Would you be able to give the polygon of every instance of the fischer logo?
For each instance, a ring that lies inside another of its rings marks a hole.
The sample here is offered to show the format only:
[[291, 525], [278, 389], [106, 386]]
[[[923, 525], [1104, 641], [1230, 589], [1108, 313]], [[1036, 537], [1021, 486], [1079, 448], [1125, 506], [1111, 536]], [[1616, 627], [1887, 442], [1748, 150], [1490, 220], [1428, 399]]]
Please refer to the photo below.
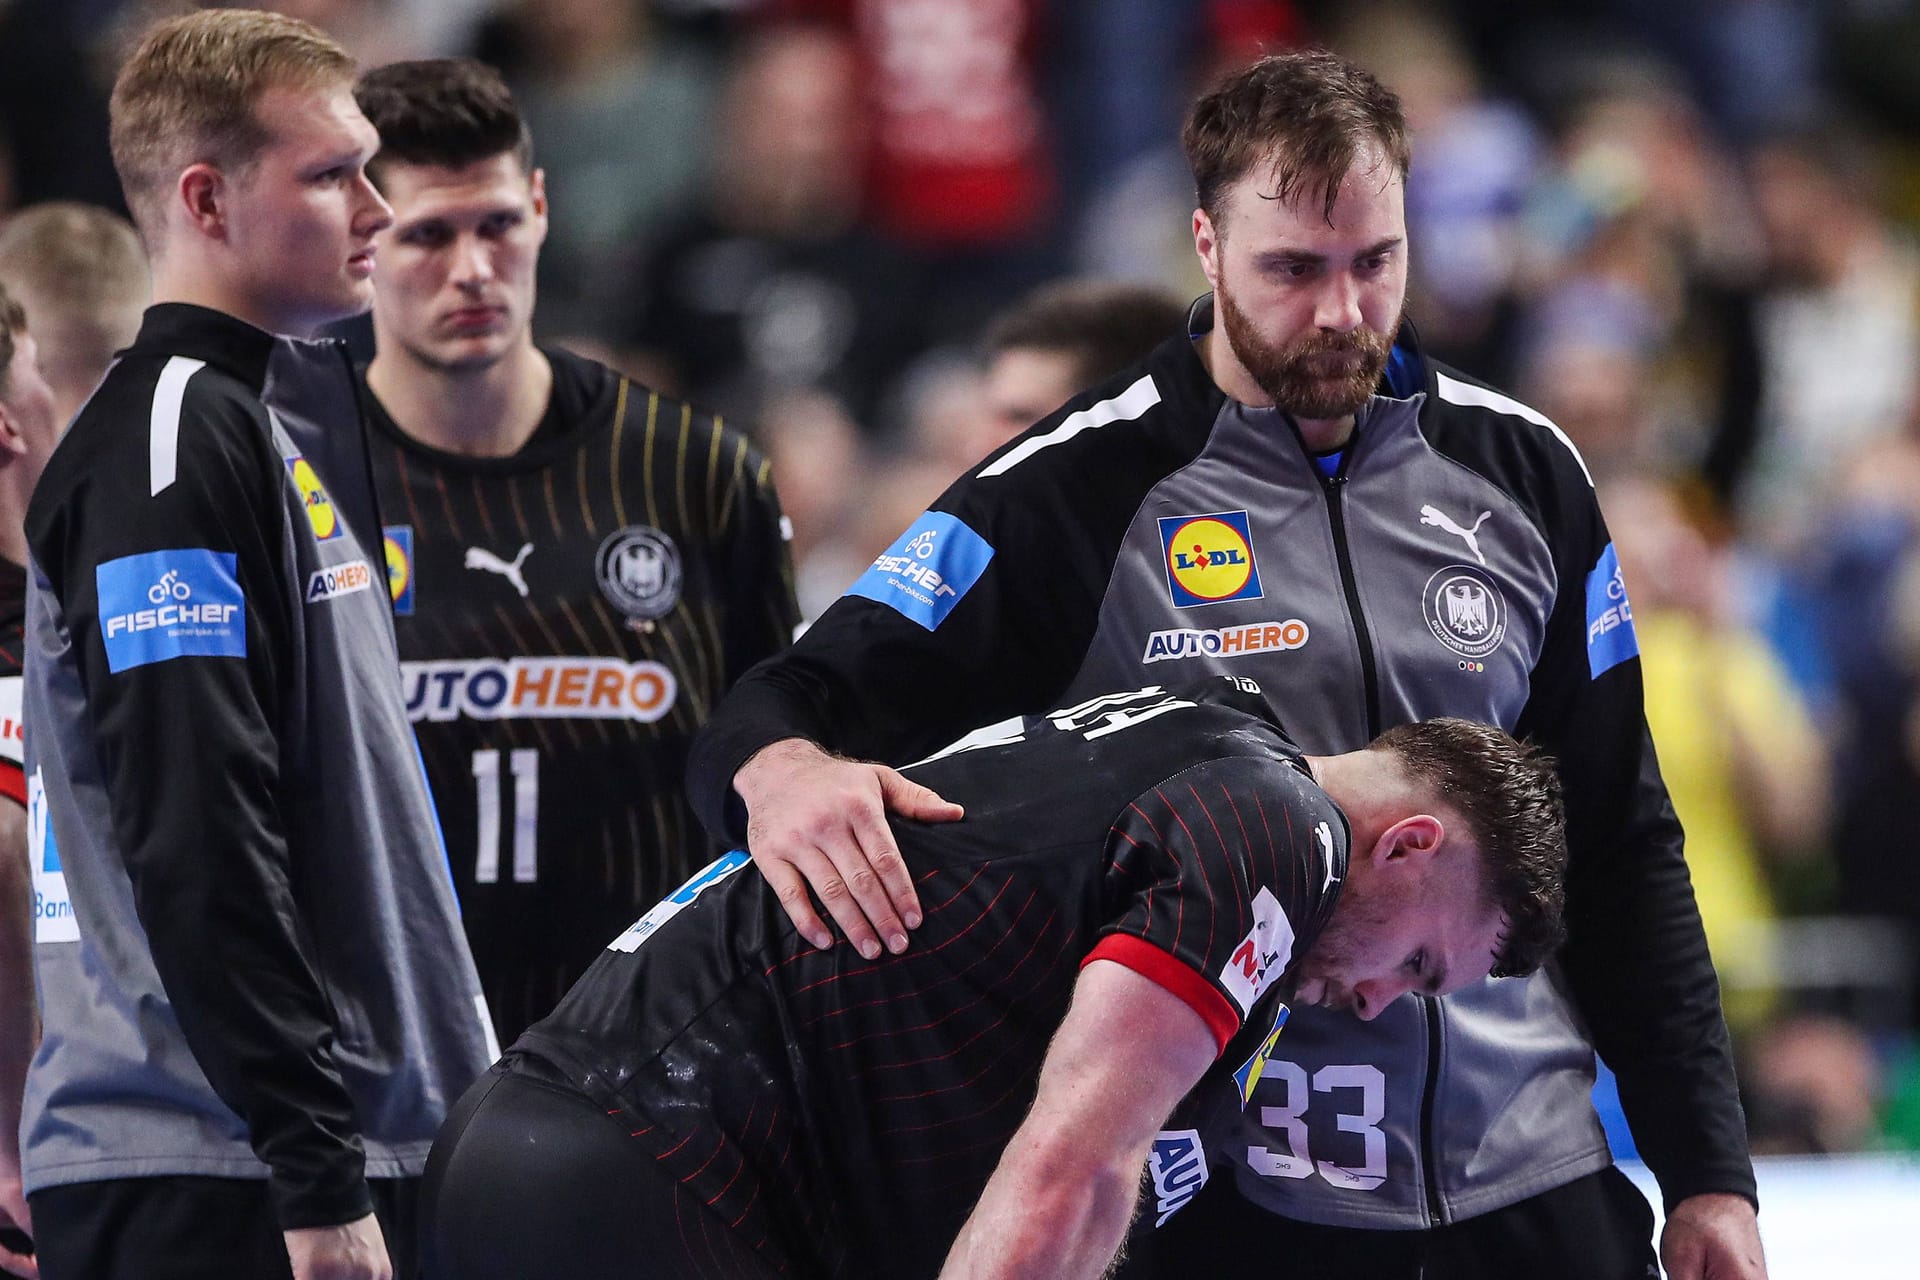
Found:
[[920, 598], [934, 600], [957, 595], [957, 591], [929, 561], [934, 557], [939, 530], [923, 529], [907, 542], [900, 554], [883, 554], [872, 561], [871, 570], [880, 574], [891, 575], [920, 587], [930, 595]]
[[192, 589], [179, 573], [170, 570], [145, 592], [149, 603], [157, 607], [130, 611], [109, 617], [106, 622], [106, 636], [110, 639], [123, 633], [134, 634], [164, 628], [207, 625], [224, 626], [239, 612], [240, 605], [214, 602], [201, 605], [186, 604], [192, 597]]
[[529, 718], [659, 720], [674, 706], [678, 683], [671, 669], [651, 661], [628, 662], [611, 658], [527, 657], [505, 661], [489, 659], [402, 662], [403, 690], [410, 720], [442, 722], [464, 717], [483, 720]]
[[1304, 646], [1309, 638], [1309, 628], [1302, 619], [1294, 618], [1279, 622], [1262, 622], [1212, 629], [1171, 629], [1152, 632], [1147, 639], [1142, 660], [1146, 663], [1168, 660], [1204, 657], [1238, 657], [1257, 653], [1295, 650]]
[[370, 566], [363, 560], [356, 560], [316, 571], [311, 575], [306, 595], [307, 604], [323, 601], [369, 589], [373, 580]]

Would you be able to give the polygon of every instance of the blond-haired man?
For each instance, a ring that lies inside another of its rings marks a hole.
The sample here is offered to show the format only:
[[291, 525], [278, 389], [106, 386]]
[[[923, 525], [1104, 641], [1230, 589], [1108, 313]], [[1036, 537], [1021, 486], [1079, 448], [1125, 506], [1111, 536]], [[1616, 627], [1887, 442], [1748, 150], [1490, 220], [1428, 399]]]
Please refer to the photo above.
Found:
[[104, 375], [116, 352], [132, 343], [151, 295], [151, 281], [145, 255], [135, 231], [125, 218], [105, 209], [75, 202], [50, 202], [23, 209], [0, 224], [0, 279], [31, 318], [38, 345], [40, 366], [53, 392], [58, 422], [69, 423]]
[[445, 1107], [488, 1061], [488, 1027], [399, 689], [390, 612], [375, 584], [380, 538], [349, 366], [340, 348], [291, 338], [369, 306], [374, 237], [391, 215], [363, 172], [378, 140], [352, 99], [352, 61], [314, 27], [264, 13], [210, 9], [155, 26], [120, 73], [111, 103], [114, 158], [152, 264], [155, 304], [50, 461], [27, 514], [30, 566], [25, 687], [26, 769], [44, 1035], [28, 1077], [22, 1129], [24, 1173], [44, 1277], [320, 1277], [377, 1280], [411, 1272], [413, 1186]]

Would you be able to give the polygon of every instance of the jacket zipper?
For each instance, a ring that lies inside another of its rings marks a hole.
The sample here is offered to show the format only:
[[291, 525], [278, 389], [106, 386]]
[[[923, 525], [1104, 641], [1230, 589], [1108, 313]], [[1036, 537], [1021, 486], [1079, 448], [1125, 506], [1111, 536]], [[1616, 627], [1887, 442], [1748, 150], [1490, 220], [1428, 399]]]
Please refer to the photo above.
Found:
[[[1378, 671], [1371, 636], [1358, 594], [1345, 522], [1343, 497], [1356, 442], [1350, 443], [1335, 475], [1323, 479], [1339, 575], [1361, 660], [1368, 741], [1382, 732]], [[1419, 999], [1428, 1042], [1427, 1064], [1421, 1102], [1419, 1143], [1424, 1175], [1422, 1179], [1431, 1225], [1438, 1226], [1445, 1221], [1438, 1183], [1434, 1137], [1441, 1040], [1438, 1001], [1422, 994]]]

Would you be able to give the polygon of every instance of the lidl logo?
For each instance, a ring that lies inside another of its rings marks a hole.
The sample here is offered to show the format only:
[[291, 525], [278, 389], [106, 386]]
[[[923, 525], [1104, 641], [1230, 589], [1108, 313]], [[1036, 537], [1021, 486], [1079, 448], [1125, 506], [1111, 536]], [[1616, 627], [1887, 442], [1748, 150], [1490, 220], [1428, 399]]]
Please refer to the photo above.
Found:
[[1232, 601], [1263, 598], [1263, 592], [1251, 540], [1250, 521], [1246, 511], [1237, 511], [1195, 516], [1159, 517], [1158, 524], [1173, 605], [1182, 608]]
[[319, 541], [328, 541], [341, 535], [342, 529], [338, 513], [311, 465], [300, 455], [285, 460], [316, 537]]
[[396, 616], [410, 616], [414, 610], [413, 533], [411, 526], [385, 526], [383, 541], [389, 589]]

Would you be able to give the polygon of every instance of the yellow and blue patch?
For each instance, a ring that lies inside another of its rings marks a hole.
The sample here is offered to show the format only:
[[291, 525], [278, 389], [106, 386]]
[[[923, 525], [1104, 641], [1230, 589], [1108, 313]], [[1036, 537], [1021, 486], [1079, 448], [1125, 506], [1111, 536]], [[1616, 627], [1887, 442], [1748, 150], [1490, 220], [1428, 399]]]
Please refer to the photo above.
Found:
[[1244, 1107], [1250, 1104], [1252, 1093], [1260, 1081], [1290, 1012], [1285, 1004], [1281, 1004], [1272, 1030], [1255, 1053], [1246, 1060], [1233, 1074]]
[[1177, 609], [1264, 597], [1253, 547], [1248, 513], [1244, 510], [1208, 514], [1159, 517], [1158, 524], [1172, 602]]
[[324, 542], [341, 536], [344, 530], [338, 512], [312, 466], [299, 454], [284, 459], [317, 540]]
[[410, 616], [414, 611], [413, 529], [408, 525], [386, 526], [383, 530], [384, 556], [390, 595], [395, 616]]

